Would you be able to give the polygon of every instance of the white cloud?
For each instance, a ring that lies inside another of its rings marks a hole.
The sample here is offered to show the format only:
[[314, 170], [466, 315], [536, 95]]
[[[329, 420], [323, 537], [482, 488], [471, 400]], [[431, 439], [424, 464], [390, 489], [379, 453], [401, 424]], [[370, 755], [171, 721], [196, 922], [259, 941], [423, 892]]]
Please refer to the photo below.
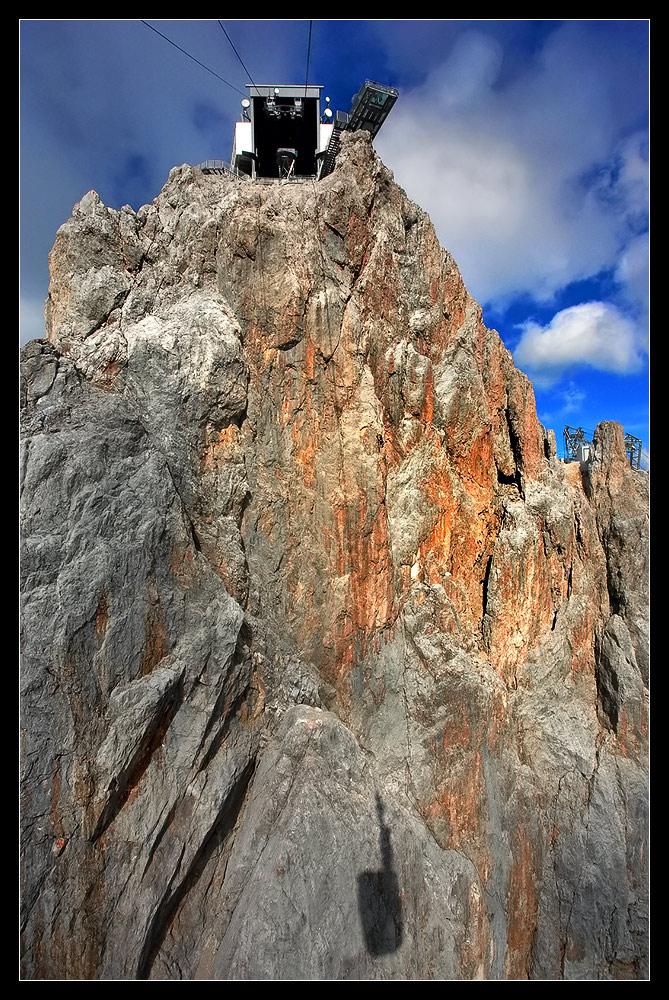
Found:
[[646, 314], [648, 305], [649, 283], [649, 234], [646, 232], [632, 239], [627, 245], [619, 261], [616, 271], [616, 277], [623, 287], [625, 296], [628, 301], [637, 305], [642, 316], [647, 319]]
[[435, 96], [443, 108], [466, 107], [476, 103], [494, 84], [498, 77], [503, 62], [503, 51], [501, 46], [494, 38], [472, 30], [459, 35], [458, 46], [453, 51], [450, 60], [433, 75], [433, 81], [427, 85], [435, 87]]
[[643, 78], [638, 66], [623, 64], [625, 52], [613, 44], [598, 44], [596, 29], [589, 23], [568, 22], [551, 34], [538, 57], [510, 82], [500, 84], [501, 49], [499, 43], [482, 32], [463, 32], [420, 89], [403, 92], [375, 142], [380, 154], [410, 196], [429, 212], [442, 244], [454, 254], [469, 289], [478, 301], [502, 308], [515, 294], [524, 293], [549, 302], [560, 287], [617, 266], [621, 253], [642, 227], [647, 207], [647, 138], [637, 123], [644, 109]]
[[547, 386], [555, 382], [565, 370], [575, 365], [586, 364], [600, 370], [622, 374], [638, 371], [641, 365], [636, 326], [616, 306], [603, 302], [589, 302], [567, 308], [557, 313], [546, 327], [530, 321], [522, 326], [523, 334], [514, 352], [516, 364], [528, 369], [537, 380]]
[[586, 398], [586, 393], [579, 389], [577, 385], [571, 380], [567, 386], [560, 394], [563, 404], [561, 412], [564, 415], [571, 413], [580, 411]]
[[635, 210], [641, 215], [646, 214], [648, 207], [649, 186], [648, 165], [648, 145], [645, 133], [638, 132], [623, 141], [620, 146], [620, 168], [618, 180], [618, 185], [624, 196], [631, 210]]

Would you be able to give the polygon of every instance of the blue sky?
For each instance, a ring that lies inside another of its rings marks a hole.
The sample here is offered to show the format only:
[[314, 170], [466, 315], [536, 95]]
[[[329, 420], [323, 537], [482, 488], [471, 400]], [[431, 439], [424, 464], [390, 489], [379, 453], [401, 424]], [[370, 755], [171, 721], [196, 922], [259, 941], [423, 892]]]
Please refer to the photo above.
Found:
[[[334, 108], [344, 110], [366, 77], [397, 87], [401, 96], [374, 144], [406, 192], [430, 214], [441, 243], [455, 256], [469, 290], [482, 306], [485, 322], [499, 331], [516, 362], [533, 380], [540, 420], [555, 429], [559, 444], [565, 422], [592, 430], [600, 419], [618, 420], [648, 448], [648, 24], [646, 20], [499, 21], [477, 20], [313, 21], [309, 82], [323, 84]], [[227, 86], [137, 20], [23, 20], [20, 25], [21, 223], [21, 341], [44, 335], [42, 312], [48, 284], [47, 257], [58, 227], [68, 218], [75, 203], [92, 187], [107, 205], [140, 207], [157, 196], [173, 164], [228, 157], [246, 76], [216, 19], [148, 22], [233, 86]], [[309, 20], [222, 21], [256, 83], [304, 83]]]

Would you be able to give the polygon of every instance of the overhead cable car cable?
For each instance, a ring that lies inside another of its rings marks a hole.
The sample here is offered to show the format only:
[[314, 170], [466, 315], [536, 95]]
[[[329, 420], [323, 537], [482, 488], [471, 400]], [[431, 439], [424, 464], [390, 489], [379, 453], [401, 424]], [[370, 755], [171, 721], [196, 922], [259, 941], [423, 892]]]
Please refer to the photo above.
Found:
[[172, 45], [185, 55], [225, 84], [243, 96], [247, 96], [242, 91], [228, 81], [223, 78], [218, 74], [178, 45], [157, 29], [144, 20], [140, 19], [142, 23]]
[[306, 69], [305, 84], [305, 99], [307, 95], [308, 77], [309, 73], [310, 51], [311, 47], [312, 27], [313, 21], [310, 19], [309, 26], [308, 46], [307, 57]]
[[221, 29], [224, 33], [232, 48], [237, 58], [248, 77], [250, 81], [254, 87], [256, 86], [251, 75], [249, 71], [245, 65], [225, 28], [220, 20], [217, 21]]

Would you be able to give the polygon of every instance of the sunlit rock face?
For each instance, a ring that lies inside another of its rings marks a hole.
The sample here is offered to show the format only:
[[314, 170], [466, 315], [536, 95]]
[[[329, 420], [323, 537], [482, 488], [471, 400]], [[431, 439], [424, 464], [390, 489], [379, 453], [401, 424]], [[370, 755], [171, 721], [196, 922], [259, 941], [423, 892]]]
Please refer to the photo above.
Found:
[[532, 388], [466, 291], [454, 260], [439, 245], [428, 217], [403, 194], [362, 133], [345, 136], [335, 172], [321, 182], [265, 185], [176, 167], [153, 205], [114, 212], [89, 191], [56, 236], [46, 314], [48, 341], [34, 341], [24, 350], [23, 373], [23, 976], [44, 979], [407, 979], [644, 978], [647, 974], [647, 474], [629, 468], [619, 425], [600, 424], [588, 465], [562, 465], [536, 415]]

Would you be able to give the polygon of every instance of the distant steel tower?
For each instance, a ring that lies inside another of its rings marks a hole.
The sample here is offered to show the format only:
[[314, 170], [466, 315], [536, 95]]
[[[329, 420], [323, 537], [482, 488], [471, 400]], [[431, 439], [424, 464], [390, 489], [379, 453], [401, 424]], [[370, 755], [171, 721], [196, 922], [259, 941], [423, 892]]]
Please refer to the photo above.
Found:
[[[584, 461], [589, 457], [592, 441], [585, 438], [586, 432], [582, 427], [574, 428], [567, 425], [564, 429], [564, 448], [565, 462]], [[625, 437], [625, 449], [632, 468], [640, 469], [642, 448], [642, 440], [626, 432]]]
[[565, 462], [584, 461], [588, 458], [591, 446], [591, 441], [585, 439], [585, 432], [582, 427], [574, 428], [567, 425], [564, 429], [564, 446]]
[[640, 469], [642, 445], [642, 441], [627, 432], [625, 435], [625, 442], [626, 452], [629, 458], [631, 467], [633, 468]]

